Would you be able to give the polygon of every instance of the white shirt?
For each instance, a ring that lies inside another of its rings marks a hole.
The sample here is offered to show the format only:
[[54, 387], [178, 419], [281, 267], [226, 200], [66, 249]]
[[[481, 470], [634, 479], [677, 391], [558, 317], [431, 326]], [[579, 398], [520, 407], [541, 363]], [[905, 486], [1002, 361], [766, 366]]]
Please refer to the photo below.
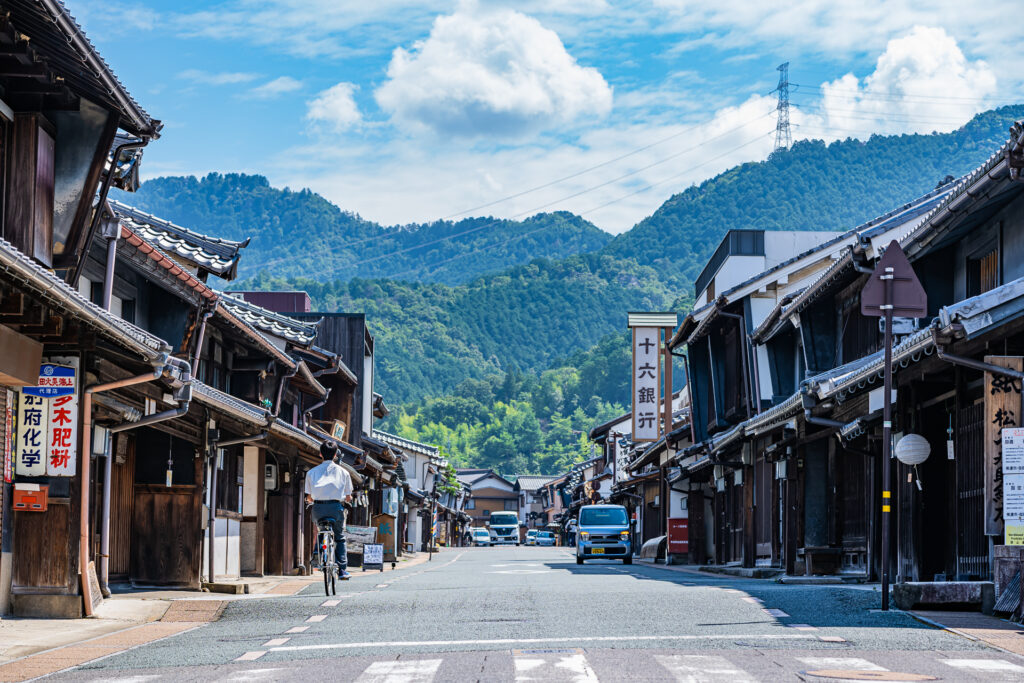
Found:
[[346, 498], [352, 494], [352, 481], [348, 472], [342, 467], [331, 460], [327, 460], [307, 472], [305, 483], [305, 493], [311, 495], [314, 501], [333, 500], [344, 502]]

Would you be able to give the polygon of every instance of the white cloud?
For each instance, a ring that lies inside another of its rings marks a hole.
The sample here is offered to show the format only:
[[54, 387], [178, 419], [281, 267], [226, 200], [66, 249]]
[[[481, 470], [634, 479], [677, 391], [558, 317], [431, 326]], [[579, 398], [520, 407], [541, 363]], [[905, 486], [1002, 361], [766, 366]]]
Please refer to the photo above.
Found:
[[334, 130], [338, 131], [350, 128], [359, 123], [362, 118], [354, 98], [354, 93], [358, 86], [343, 81], [320, 93], [307, 104], [307, 120], [329, 124]]
[[[571, 143], [542, 135], [527, 143], [496, 148], [423, 139], [349, 140], [338, 146], [316, 145], [290, 150], [271, 164], [277, 174], [271, 181], [282, 185], [310, 187], [345, 208], [387, 225], [426, 221], [455, 214], [551, 181], [621, 158], [557, 184], [465, 214], [521, 218], [543, 211], [567, 210], [578, 213], [609, 232], [622, 232], [656, 209], [667, 197], [740, 162], [765, 158], [772, 150], [775, 102], [771, 97], [753, 96], [741, 105], [724, 108], [702, 122], [653, 124], [638, 122], [592, 129]], [[396, 201], [395, 187], [401, 187], [401, 201]]]
[[302, 88], [302, 82], [288, 76], [283, 76], [274, 79], [252, 89], [248, 92], [246, 96], [253, 99], [260, 99], [267, 100], [276, 98], [284, 94], [297, 91]]
[[259, 73], [237, 72], [211, 72], [195, 69], [188, 69], [178, 73], [178, 78], [208, 85], [222, 85], [246, 83], [254, 81], [260, 77]]
[[379, 106], [398, 123], [427, 128], [447, 136], [514, 136], [549, 129], [583, 118], [606, 115], [611, 109], [612, 91], [597, 69], [580, 66], [565, 48], [557, 34], [533, 18], [509, 9], [487, 11], [468, 4], [450, 15], [436, 18], [428, 38], [414, 44], [410, 50], [396, 48], [388, 68], [388, 80], [374, 93]]
[[874, 72], [861, 80], [851, 73], [822, 86], [823, 100], [822, 109], [829, 127], [839, 130], [855, 130], [868, 129], [880, 133], [947, 131], [957, 128], [973, 115], [986, 109], [986, 99], [996, 94], [996, 76], [984, 61], [968, 61], [955, 40], [942, 29], [918, 26], [902, 37], [890, 40], [883, 54], [878, 58]]

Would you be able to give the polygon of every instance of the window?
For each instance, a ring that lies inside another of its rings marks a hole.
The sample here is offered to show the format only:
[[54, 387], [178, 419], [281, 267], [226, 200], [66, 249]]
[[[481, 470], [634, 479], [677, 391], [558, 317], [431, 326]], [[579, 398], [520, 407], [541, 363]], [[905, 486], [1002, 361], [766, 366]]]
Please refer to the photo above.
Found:
[[486, 509], [484, 510], [483, 511], [483, 515], [484, 517], [488, 517], [491, 515], [491, 511]]
[[465, 509], [468, 510], [474, 510], [475, 508], [475, 500], [471, 498], [466, 501]]
[[998, 248], [992, 247], [977, 254], [976, 257], [968, 258], [967, 263], [967, 297], [973, 297], [993, 289], [999, 285], [999, 269]]
[[517, 500], [504, 500], [504, 511], [518, 511], [519, 507]]

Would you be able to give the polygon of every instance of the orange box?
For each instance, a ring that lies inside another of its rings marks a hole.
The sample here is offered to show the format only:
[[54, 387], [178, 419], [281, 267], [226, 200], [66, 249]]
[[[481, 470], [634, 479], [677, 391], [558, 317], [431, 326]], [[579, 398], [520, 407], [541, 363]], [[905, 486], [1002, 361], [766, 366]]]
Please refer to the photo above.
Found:
[[32, 489], [26, 488], [19, 488], [17, 483], [13, 491], [12, 506], [13, 510], [18, 511], [28, 511], [41, 512], [47, 510], [48, 492], [48, 485], [33, 485]]

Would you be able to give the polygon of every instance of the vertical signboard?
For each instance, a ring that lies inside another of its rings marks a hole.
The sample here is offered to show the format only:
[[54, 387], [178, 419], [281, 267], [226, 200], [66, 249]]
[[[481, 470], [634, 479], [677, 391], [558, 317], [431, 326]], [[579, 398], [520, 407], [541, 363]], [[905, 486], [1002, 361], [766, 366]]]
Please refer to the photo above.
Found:
[[659, 437], [660, 375], [659, 343], [660, 331], [658, 327], [634, 327], [632, 331], [633, 348], [632, 407], [632, 441], [637, 442], [654, 441]]
[[[26, 414], [34, 424], [27, 425], [24, 431], [19, 428], [19, 450], [21, 446], [20, 435], [25, 434], [25, 455], [19, 459], [19, 463], [26, 458], [33, 464], [25, 467], [37, 473], [29, 476], [45, 475], [63, 477], [75, 476], [77, 465], [78, 390], [76, 367], [47, 363], [41, 366], [37, 387], [22, 387], [22, 401], [28, 404]], [[41, 428], [40, 445], [35, 444], [35, 432], [29, 430], [37, 424]], [[35, 462], [37, 456], [41, 457], [43, 468], [41, 472]], [[19, 409], [19, 422], [22, 413]], [[43, 413], [41, 418], [37, 411]]]
[[1006, 545], [1024, 545], [1024, 428], [1009, 428], [1002, 431], [1002, 459], [1003, 511]]
[[[989, 535], [1003, 535], [1003, 459], [1002, 436], [1004, 429], [1020, 426], [1022, 380], [1005, 375], [985, 373], [984, 403], [985, 415], [985, 509], [984, 534]], [[1024, 368], [1024, 358], [1017, 356], [985, 356], [985, 362], [1020, 371]]]
[[13, 481], [14, 465], [14, 414], [15, 392], [10, 389], [5, 389], [5, 410], [4, 419], [5, 423], [3, 453], [3, 482], [8, 483]]
[[46, 460], [47, 452], [46, 443], [49, 415], [49, 407], [47, 399], [28, 393], [22, 388], [17, 415], [17, 446], [15, 471], [18, 476], [44, 476], [46, 472]]

